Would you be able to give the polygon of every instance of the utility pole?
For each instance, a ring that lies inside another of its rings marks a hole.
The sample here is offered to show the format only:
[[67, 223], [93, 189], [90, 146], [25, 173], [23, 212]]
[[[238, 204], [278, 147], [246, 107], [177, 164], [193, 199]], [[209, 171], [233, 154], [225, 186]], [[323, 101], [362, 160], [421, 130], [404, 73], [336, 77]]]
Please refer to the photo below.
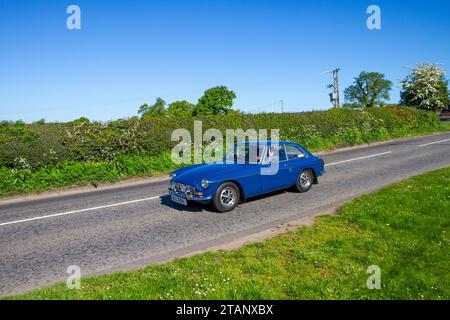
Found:
[[283, 100], [279, 101], [281, 102], [281, 113], [284, 113], [284, 105]]
[[333, 81], [335, 92], [335, 106], [336, 108], [340, 108], [340, 102], [339, 83], [339, 73], [340, 69], [339, 68], [335, 68], [337, 69], [333, 70]]
[[328, 72], [322, 73], [324, 74], [331, 73], [333, 77], [333, 83], [328, 85], [327, 88], [332, 89], [333, 89], [333, 92], [329, 94], [330, 96], [330, 100], [335, 108], [340, 108], [340, 102], [339, 83], [339, 74], [340, 68], [337, 68], [333, 70]]

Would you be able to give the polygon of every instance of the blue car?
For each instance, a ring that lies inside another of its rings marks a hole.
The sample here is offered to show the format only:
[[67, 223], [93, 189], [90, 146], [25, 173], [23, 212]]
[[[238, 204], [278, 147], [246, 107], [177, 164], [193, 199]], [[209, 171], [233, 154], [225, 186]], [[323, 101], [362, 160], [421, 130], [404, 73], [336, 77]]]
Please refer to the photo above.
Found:
[[251, 141], [236, 144], [229, 150], [224, 159], [223, 163], [206, 163], [189, 166], [173, 171], [170, 177], [169, 191], [172, 201], [184, 205], [188, 205], [188, 201], [194, 201], [202, 203], [211, 203], [218, 212], [227, 212], [233, 210], [242, 200], [279, 190], [293, 187], [299, 192], [307, 192], [313, 184], [318, 184], [318, 177], [324, 173], [324, 164], [323, 160], [315, 156], [298, 144], [284, 141], [277, 142], [271, 141]]

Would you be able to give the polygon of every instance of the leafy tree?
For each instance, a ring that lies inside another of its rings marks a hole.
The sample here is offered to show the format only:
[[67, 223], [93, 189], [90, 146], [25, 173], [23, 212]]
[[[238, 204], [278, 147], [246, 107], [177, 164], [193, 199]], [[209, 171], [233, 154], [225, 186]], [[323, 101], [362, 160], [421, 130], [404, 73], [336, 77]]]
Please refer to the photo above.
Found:
[[179, 116], [192, 115], [195, 105], [187, 101], [183, 100], [181, 101], [175, 101], [168, 105], [168, 109], [167, 110], [169, 114], [175, 116]]
[[433, 111], [437, 111], [449, 107], [449, 101], [448, 82], [445, 78], [445, 71], [434, 64], [424, 63], [410, 69], [410, 74], [402, 80], [401, 79], [402, 90], [400, 94], [401, 98], [400, 102], [402, 105], [415, 106], [421, 109]]
[[354, 82], [352, 85], [345, 89], [344, 94], [347, 102], [346, 106], [357, 107], [370, 107], [382, 105], [384, 100], [389, 100], [390, 98], [389, 92], [392, 88], [392, 82], [386, 79], [385, 78], [384, 74], [376, 72], [368, 72], [362, 71], [358, 77], [354, 78]]
[[33, 122], [33, 124], [42, 125], [46, 124], [45, 123], [45, 119], [44, 118], [40, 118], [42, 119]]
[[155, 103], [151, 105], [145, 104], [141, 105], [139, 108], [138, 112], [142, 117], [160, 115], [164, 114], [165, 110], [166, 102], [162, 99], [158, 97], [155, 102]]
[[81, 118], [72, 121], [73, 124], [81, 124], [86, 123], [84, 124], [89, 124], [91, 123], [89, 119], [85, 117], [79, 117]]
[[216, 86], [205, 91], [203, 96], [199, 99], [197, 104], [194, 109], [193, 114], [196, 115], [212, 114], [215, 115], [220, 114], [224, 114], [228, 113], [232, 109], [233, 101], [236, 97], [236, 93], [224, 86]]

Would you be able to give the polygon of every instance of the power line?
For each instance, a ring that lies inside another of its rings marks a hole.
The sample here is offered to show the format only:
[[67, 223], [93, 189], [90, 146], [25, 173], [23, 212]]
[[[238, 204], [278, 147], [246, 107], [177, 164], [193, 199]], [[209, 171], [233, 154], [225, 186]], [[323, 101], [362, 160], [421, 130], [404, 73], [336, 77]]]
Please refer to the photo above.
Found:
[[283, 100], [279, 100], [274, 102], [273, 102], [270, 104], [266, 105], [262, 107], [259, 107], [255, 109], [250, 110], [249, 113], [253, 113], [253, 112], [266, 109], [270, 107], [272, 107], [276, 105], [280, 105], [280, 109], [282, 114], [284, 111], [284, 102]]

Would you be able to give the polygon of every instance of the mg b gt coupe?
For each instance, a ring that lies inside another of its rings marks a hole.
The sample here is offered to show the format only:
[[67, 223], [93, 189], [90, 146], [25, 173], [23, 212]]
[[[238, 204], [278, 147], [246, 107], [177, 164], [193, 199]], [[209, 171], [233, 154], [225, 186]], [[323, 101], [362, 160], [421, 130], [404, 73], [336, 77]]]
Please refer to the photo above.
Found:
[[258, 141], [236, 143], [227, 153], [223, 163], [204, 163], [181, 168], [172, 172], [170, 178], [169, 191], [172, 201], [184, 205], [188, 205], [188, 201], [195, 201], [201, 203], [211, 203], [218, 212], [227, 212], [232, 210], [244, 199], [279, 190], [293, 187], [297, 192], [307, 192], [313, 184], [318, 184], [318, 177], [324, 173], [324, 164], [323, 160], [315, 156], [298, 144], [290, 142]]

